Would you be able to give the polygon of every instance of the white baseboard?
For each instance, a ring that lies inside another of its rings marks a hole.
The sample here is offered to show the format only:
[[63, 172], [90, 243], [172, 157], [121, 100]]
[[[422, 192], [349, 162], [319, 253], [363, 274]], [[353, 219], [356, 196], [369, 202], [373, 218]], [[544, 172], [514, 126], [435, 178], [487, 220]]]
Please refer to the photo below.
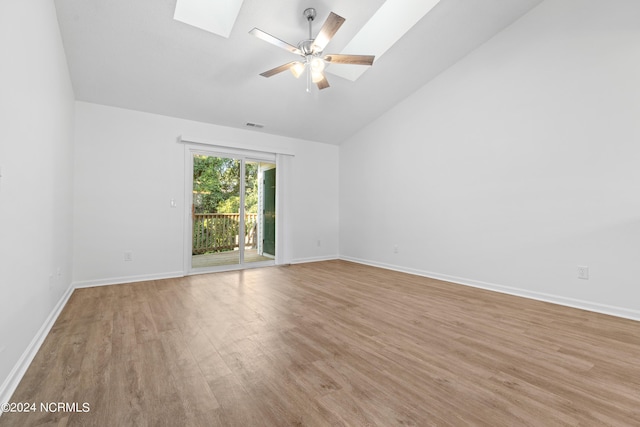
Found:
[[532, 291], [522, 289], [464, 278], [415, 269], [389, 264], [355, 258], [347, 256], [340, 256], [341, 260], [382, 268], [459, 284], [526, 298], [599, 313], [633, 320], [640, 321], [640, 311], [588, 301]]
[[43, 324], [29, 344], [3, 383], [0, 387], [0, 404], [9, 402], [12, 396], [44, 341], [55, 322], [72, 294], [74, 290], [73, 285], [70, 285], [51, 312]]
[[79, 288], [83, 288], [99, 286], [115, 285], [120, 284], [156, 280], [168, 279], [169, 278], [184, 277], [185, 275], [183, 271], [177, 271], [175, 272], [170, 272], [157, 274], [143, 275], [127, 276], [103, 279], [89, 280], [73, 282], [72, 285], [74, 289]]
[[317, 262], [335, 260], [339, 259], [338, 255], [331, 255], [329, 256], [309, 257], [305, 258], [301, 258], [293, 259], [290, 264], [300, 264], [304, 263]]

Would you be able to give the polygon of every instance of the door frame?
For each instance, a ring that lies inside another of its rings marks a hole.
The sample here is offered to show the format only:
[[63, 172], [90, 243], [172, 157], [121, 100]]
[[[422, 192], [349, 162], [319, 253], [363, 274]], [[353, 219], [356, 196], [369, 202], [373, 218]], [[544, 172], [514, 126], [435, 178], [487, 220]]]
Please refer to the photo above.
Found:
[[[185, 275], [193, 275], [224, 271], [229, 271], [270, 266], [275, 265], [275, 260], [261, 261], [248, 263], [244, 263], [244, 239], [240, 239], [240, 263], [236, 264], [192, 269], [192, 251], [193, 229], [191, 210], [193, 202], [193, 156], [197, 154], [216, 157], [230, 158], [240, 160], [240, 190], [241, 194], [240, 213], [242, 219], [244, 214], [245, 174], [245, 162], [250, 161], [276, 163], [276, 154], [238, 149], [229, 149], [221, 147], [205, 147], [199, 144], [186, 144], [184, 148], [185, 176], [184, 198], [185, 202], [183, 257], [183, 270]], [[245, 221], [240, 221], [239, 228], [239, 235], [244, 236]]]

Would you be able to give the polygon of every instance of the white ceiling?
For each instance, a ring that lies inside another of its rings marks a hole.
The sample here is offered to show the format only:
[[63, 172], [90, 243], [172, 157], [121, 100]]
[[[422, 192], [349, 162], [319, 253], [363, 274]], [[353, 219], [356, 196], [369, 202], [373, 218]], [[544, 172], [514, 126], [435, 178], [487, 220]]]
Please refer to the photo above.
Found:
[[250, 35], [248, 31], [256, 27], [294, 45], [308, 36], [308, 25], [301, 12], [308, 7], [316, 8], [318, 15], [314, 24], [314, 37], [331, 10], [347, 19], [324, 52], [339, 53], [382, 4], [384, 0], [245, 0], [228, 39], [174, 20], [175, 0], [55, 0], [60, 27], [77, 100], [246, 129], [247, 122], [265, 125], [258, 131], [328, 143], [339, 144], [524, 14], [543, 0], [443, 0], [380, 58], [375, 60], [373, 67], [354, 82], [327, 73], [331, 87], [322, 91], [315, 88], [308, 94], [304, 78], [296, 80], [288, 71], [269, 78], [260, 77], [259, 73], [299, 58], [293, 54]]

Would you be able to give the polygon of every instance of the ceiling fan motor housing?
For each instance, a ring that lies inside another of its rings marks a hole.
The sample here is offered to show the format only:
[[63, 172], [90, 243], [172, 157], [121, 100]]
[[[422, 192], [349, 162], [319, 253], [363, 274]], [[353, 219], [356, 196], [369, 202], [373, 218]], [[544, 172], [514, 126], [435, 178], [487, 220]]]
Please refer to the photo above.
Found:
[[[306, 56], [314, 54], [313, 45], [314, 40], [308, 39], [310, 40], [305, 40], [301, 41], [298, 45], [298, 47], [302, 52], [304, 57], [305, 56]], [[318, 53], [317, 51], [316, 54]]]

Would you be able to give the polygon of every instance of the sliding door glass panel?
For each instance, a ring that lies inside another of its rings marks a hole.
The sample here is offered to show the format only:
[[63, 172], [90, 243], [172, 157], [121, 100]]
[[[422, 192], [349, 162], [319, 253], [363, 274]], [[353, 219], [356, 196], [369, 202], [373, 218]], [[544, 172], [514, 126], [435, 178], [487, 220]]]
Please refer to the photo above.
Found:
[[[275, 164], [266, 162], [246, 160], [245, 165], [245, 234], [245, 241], [244, 262], [249, 263], [275, 260], [275, 180], [270, 180], [266, 178], [271, 175], [275, 176]], [[270, 244], [273, 239], [273, 245]]]
[[198, 154], [194, 154], [193, 158], [192, 249], [192, 265], [193, 269], [230, 265], [236, 265], [242, 262], [241, 255], [242, 243], [239, 238], [242, 232], [240, 221], [242, 213], [240, 207], [241, 182], [240, 178], [242, 162], [237, 159]]

